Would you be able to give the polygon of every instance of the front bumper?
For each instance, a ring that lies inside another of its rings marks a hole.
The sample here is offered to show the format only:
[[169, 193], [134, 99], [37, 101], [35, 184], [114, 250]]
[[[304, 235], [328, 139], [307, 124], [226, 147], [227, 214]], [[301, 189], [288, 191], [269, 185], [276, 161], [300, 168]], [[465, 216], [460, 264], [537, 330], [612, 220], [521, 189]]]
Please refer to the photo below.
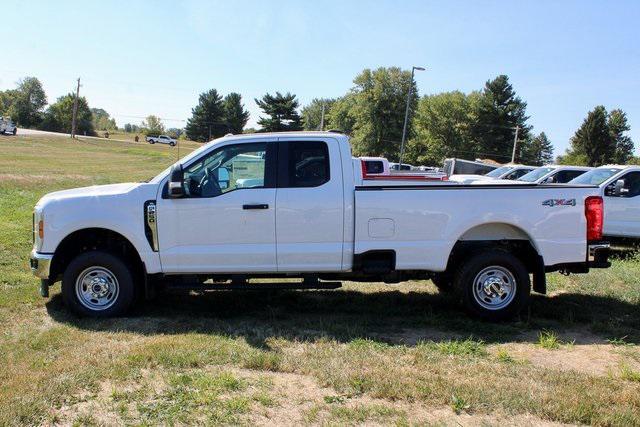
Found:
[[588, 247], [588, 260], [587, 258], [589, 268], [607, 268], [611, 266], [611, 262], [608, 259], [610, 248], [609, 243], [600, 243], [596, 244], [589, 244]]
[[45, 254], [39, 253], [33, 250], [30, 255], [30, 265], [32, 273], [37, 277], [41, 279], [49, 279], [50, 269], [51, 262], [53, 258], [53, 254]]

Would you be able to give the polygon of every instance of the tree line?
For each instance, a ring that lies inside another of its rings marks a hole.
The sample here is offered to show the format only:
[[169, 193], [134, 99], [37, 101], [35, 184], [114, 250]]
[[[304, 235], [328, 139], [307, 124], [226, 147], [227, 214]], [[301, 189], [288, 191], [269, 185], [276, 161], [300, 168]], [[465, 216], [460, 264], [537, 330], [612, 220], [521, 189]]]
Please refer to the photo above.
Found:
[[[381, 156], [398, 161], [408, 91], [412, 87], [412, 95], [409, 101], [409, 123], [404, 162], [416, 164], [439, 165], [448, 157], [492, 159], [503, 164], [511, 160], [513, 147], [516, 140], [515, 161], [535, 165], [550, 163], [554, 160], [552, 143], [544, 132], [536, 133], [528, 123], [527, 104], [517, 95], [507, 75], [500, 75], [486, 82], [482, 89], [466, 93], [456, 91], [420, 96], [409, 71], [394, 67], [373, 69], [365, 69], [354, 78], [352, 88], [339, 98], [317, 98], [301, 108], [296, 94], [275, 92], [254, 100], [262, 112], [258, 120], [259, 129], [245, 129], [250, 117], [239, 93], [232, 92], [224, 96], [214, 88], [200, 94], [184, 129], [166, 129], [160, 118], [151, 114], [139, 125], [128, 123], [124, 125], [124, 131], [151, 134], [168, 133], [176, 138], [182, 135], [191, 140], [203, 142], [231, 133], [334, 129], [350, 134], [354, 154]], [[633, 156], [634, 144], [628, 134], [630, 127], [625, 113], [621, 109], [606, 110], [603, 105], [590, 112], [571, 140], [571, 145], [565, 154], [558, 156], [557, 162], [595, 166], [603, 164], [637, 162]], [[64, 95], [48, 106], [46, 95], [38, 78], [28, 77], [19, 81], [15, 89], [0, 92], [0, 113], [12, 116], [19, 126], [70, 133], [74, 94]], [[93, 135], [98, 130], [115, 130], [116, 122], [104, 109], [90, 108], [85, 97], [78, 99], [78, 133]]]

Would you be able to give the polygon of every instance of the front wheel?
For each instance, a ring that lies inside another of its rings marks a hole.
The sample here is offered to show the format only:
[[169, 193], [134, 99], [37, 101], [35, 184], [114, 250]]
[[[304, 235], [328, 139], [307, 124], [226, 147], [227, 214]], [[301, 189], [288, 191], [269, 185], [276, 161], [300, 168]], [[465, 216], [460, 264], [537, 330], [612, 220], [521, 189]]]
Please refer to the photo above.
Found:
[[495, 321], [508, 319], [518, 314], [528, 303], [531, 286], [527, 269], [519, 259], [509, 253], [497, 250], [493, 250], [477, 254], [464, 263], [455, 276], [454, 283], [454, 288], [461, 298], [466, 309], [475, 315], [486, 320]]
[[134, 301], [135, 293], [133, 278], [129, 267], [118, 257], [109, 253], [100, 251], [91, 251], [79, 255], [70, 262], [64, 273], [62, 283], [62, 293], [65, 304], [73, 311], [81, 316], [98, 317], [109, 317], [121, 315], [129, 309]]
[[13, 132], [14, 137], [17, 133], [17, 128], [14, 128], [12, 134]]
[[173, 146], [177, 145], [173, 142], [172, 141], [169, 145], [173, 147]]

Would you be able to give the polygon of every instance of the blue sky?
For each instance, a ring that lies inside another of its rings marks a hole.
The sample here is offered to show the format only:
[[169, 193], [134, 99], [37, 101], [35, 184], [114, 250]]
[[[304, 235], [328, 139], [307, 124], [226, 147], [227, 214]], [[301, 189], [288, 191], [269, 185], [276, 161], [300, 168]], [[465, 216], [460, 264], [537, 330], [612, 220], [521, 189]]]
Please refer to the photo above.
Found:
[[425, 66], [429, 69], [416, 75], [420, 95], [458, 89], [466, 92], [483, 87], [484, 82], [500, 74], [508, 74], [518, 94], [528, 103], [528, 112], [535, 131], [546, 131], [560, 154], [588, 111], [598, 104], [626, 110], [632, 129], [631, 136], [640, 147], [640, 1], [344, 1], [260, 1], [250, 2], [218, 1], [114, 1], [92, 2], [3, 0], [3, 12], [13, 16], [0, 25], [3, 55], [0, 64], [0, 89], [12, 88], [20, 77], [31, 75], [41, 78], [50, 101], [72, 90], [77, 76], [83, 78], [81, 92], [93, 107], [106, 108], [121, 125], [152, 113], [164, 118], [168, 126], [182, 127], [200, 92], [214, 87], [224, 94], [234, 90], [242, 94], [253, 126], [261, 113], [252, 100], [268, 91], [290, 91], [298, 95], [303, 104], [315, 97], [335, 97], [346, 93], [359, 70], [384, 66]]

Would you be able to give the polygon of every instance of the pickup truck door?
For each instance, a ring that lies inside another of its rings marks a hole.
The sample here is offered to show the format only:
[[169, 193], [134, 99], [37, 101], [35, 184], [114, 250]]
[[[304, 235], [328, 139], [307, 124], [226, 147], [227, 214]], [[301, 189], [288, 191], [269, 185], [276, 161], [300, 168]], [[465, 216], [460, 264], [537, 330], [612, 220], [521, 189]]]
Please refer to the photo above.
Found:
[[177, 199], [166, 198], [166, 188], [158, 198], [157, 210], [160, 259], [164, 273], [277, 272], [275, 229], [275, 203], [276, 149], [274, 141], [230, 143], [214, 150], [183, 166], [185, 196]]
[[317, 140], [298, 140], [283, 137], [278, 144], [278, 186], [276, 200], [276, 223], [278, 272], [329, 271], [341, 271], [344, 234], [344, 195], [341, 157], [338, 141], [333, 139]]
[[[604, 235], [631, 237], [640, 237], [640, 172], [634, 171], [618, 177], [608, 185], [605, 191], [605, 195], [604, 206], [605, 210], [604, 217]], [[612, 188], [620, 178], [625, 182], [622, 193], [619, 195], [612, 194]]]

